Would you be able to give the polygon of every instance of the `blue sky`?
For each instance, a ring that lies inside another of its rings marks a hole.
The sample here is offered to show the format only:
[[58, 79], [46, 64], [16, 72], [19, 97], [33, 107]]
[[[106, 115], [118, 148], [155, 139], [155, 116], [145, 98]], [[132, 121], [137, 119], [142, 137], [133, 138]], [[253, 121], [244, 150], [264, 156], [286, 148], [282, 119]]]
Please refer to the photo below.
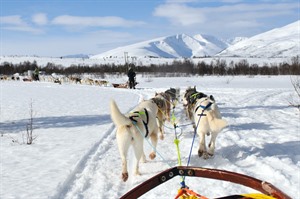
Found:
[[16, 55], [59, 56], [78, 54], [98, 54], [117, 47], [155, 38], [183, 33], [192, 36], [196, 34], [208, 34], [224, 39], [240, 36], [250, 37], [269, 30], [287, 25], [300, 19], [300, 0], [174, 0], [29, 0], [0, 0], [0, 25], [1, 55]]

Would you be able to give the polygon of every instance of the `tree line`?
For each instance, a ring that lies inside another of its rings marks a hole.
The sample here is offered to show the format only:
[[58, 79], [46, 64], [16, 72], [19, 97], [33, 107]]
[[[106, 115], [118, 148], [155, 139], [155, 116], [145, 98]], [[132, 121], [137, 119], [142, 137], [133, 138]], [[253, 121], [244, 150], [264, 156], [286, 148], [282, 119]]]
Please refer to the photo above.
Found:
[[37, 67], [46, 74], [51, 74], [55, 73], [65, 75], [98, 74], [98, 75], [111, 74], [126, 74], [129, 67], [133, 67], [137, 73], [148, 74], [153, 74], [157, 76], [176, 75], [176, 74], [189, 76], [190, 75], [218, 75], [222, 76], [227, 75], [294, 75], [300, 75], [300, 56], [295, 57], [292, 57], [290, 63], [285, 63], [287, 62], [272, 64], [264, 63], [262, 67], [257, 64], [251, 64], [245, 59], [239, 60], [241, 61], [227, 63], [226, 60], [220, 59], [206, 63], [203, 61], [195, 64], [191, 60], [187, 59], [180, 61], [175, 60], [170, 64], [152, 64], [148, 66], [129, 64], [120, 65], [110, 64], [95, 64], [90, 66], [88, 65], [71, 65], [67, 67], [48, 62], [45, 66], [38, 66], [36, 61], [31, 62], [27, 61], [18, 64], [14, 64], [7, 62], [0, 63], [0, 75], [12, 75], [16, 73], [22, 74], [27, 73], [28, 70], [33, 70]]

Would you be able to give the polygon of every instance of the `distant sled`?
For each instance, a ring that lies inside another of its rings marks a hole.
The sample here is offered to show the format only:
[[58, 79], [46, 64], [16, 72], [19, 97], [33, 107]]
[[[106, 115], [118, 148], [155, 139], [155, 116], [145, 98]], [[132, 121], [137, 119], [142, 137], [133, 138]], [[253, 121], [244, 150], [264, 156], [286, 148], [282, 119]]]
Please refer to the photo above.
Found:
[[[129, 88], [128, 82], [122, 84], [116, 83], [112, 83], [113, 87], [116, 88]], [[135, 85], [139, 84], [137, 83], [139, 82], [135, 82]]]
[[113, 83], [112, 84], [114, 88], [128, 88], [128, 84], [126, 83], [121, 84]]
[[[194, 167], [178, 166], [166, 170], [147, 180], [131, 190], [121, 197], [121, 199], [128, 199], [137, 198], [156, 187], [166, 182], [176, 176], [180, 176], [184, 179], [185, 176], [194, 177], [200, 177], [213, 179], [225, 181], [238, 184], [257, 190], [262, 193], [239, 194], [227, 196], [223, 196], [216, 199], [292, 199], [290, 197], [274, 186], [268, 182], [259, 180], [255, 178], [245, 175], [233, 172], [222, 170], [198, 167]], [[175, 198], [185, 199], [191, 198], [196, 199], [208, 199], [207, 197], [196, 193], [186, 186], [180, 188], [177, 195]], [[174, 198], [173, 196], [170, 196], [170, 198]], [[174, 192], [176, 193], [176, 189]]]

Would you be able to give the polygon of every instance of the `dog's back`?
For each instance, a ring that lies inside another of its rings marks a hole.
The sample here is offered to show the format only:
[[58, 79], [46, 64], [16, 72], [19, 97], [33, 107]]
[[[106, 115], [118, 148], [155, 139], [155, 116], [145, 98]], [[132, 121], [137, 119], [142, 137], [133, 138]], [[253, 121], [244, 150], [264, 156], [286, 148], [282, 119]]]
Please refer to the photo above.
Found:
[[203, 116], [200, 121], [200, 125], [198, 127], [199, 129], [203, 128], [207, 128], [207, 131], [211, 131], [215, 133], [219, 133], [221, 130], [227, 126], [227, 122], [226, 121], [222, 119], [219, 109], [214, 100], [211, 99], [211, 97], [205, 97], [197, 100], [194, 112], [195, 123], [197, 123], [200, 118], [202, 114], [204, 114], [204, 118]]

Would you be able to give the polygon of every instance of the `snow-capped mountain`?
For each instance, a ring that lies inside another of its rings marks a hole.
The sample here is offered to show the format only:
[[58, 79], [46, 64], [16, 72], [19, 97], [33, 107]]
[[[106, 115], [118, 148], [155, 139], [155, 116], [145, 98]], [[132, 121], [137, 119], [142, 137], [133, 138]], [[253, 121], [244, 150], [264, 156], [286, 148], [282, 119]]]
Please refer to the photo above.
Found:
[[178, 34], [171, 36], [163, 37], [130, 45], [118, 48], [90, 57], [90, 58], [94, 59], [110, 57], [116, 58], [124, 57], [124, 53], [127, 52], [129, 57], [152, 57], [175, 58], [186, 58], [197, 57], [212, 56], [219, 52], [228, 47], [227, 43], [213, 36], [207, 35], [202, 35], [198, 34], [192, 37], [185, 34]]
[[237, 43], [245, 40], [249, 38], [247, 37], [233, 37], [235, 38], [231, 38], [225, 41], [231, 45], [233, 45]]
[[219, 52], [218, 56], [236, 57], [290, 57], [296, 56], [300, 54], [300, 34], [299, 30], [300, 24], [300, 20], [280, 28], [273, 29], [269, 31], [262, 33], [245, 40], [239, 42], [229, 47], [220, 53]]

